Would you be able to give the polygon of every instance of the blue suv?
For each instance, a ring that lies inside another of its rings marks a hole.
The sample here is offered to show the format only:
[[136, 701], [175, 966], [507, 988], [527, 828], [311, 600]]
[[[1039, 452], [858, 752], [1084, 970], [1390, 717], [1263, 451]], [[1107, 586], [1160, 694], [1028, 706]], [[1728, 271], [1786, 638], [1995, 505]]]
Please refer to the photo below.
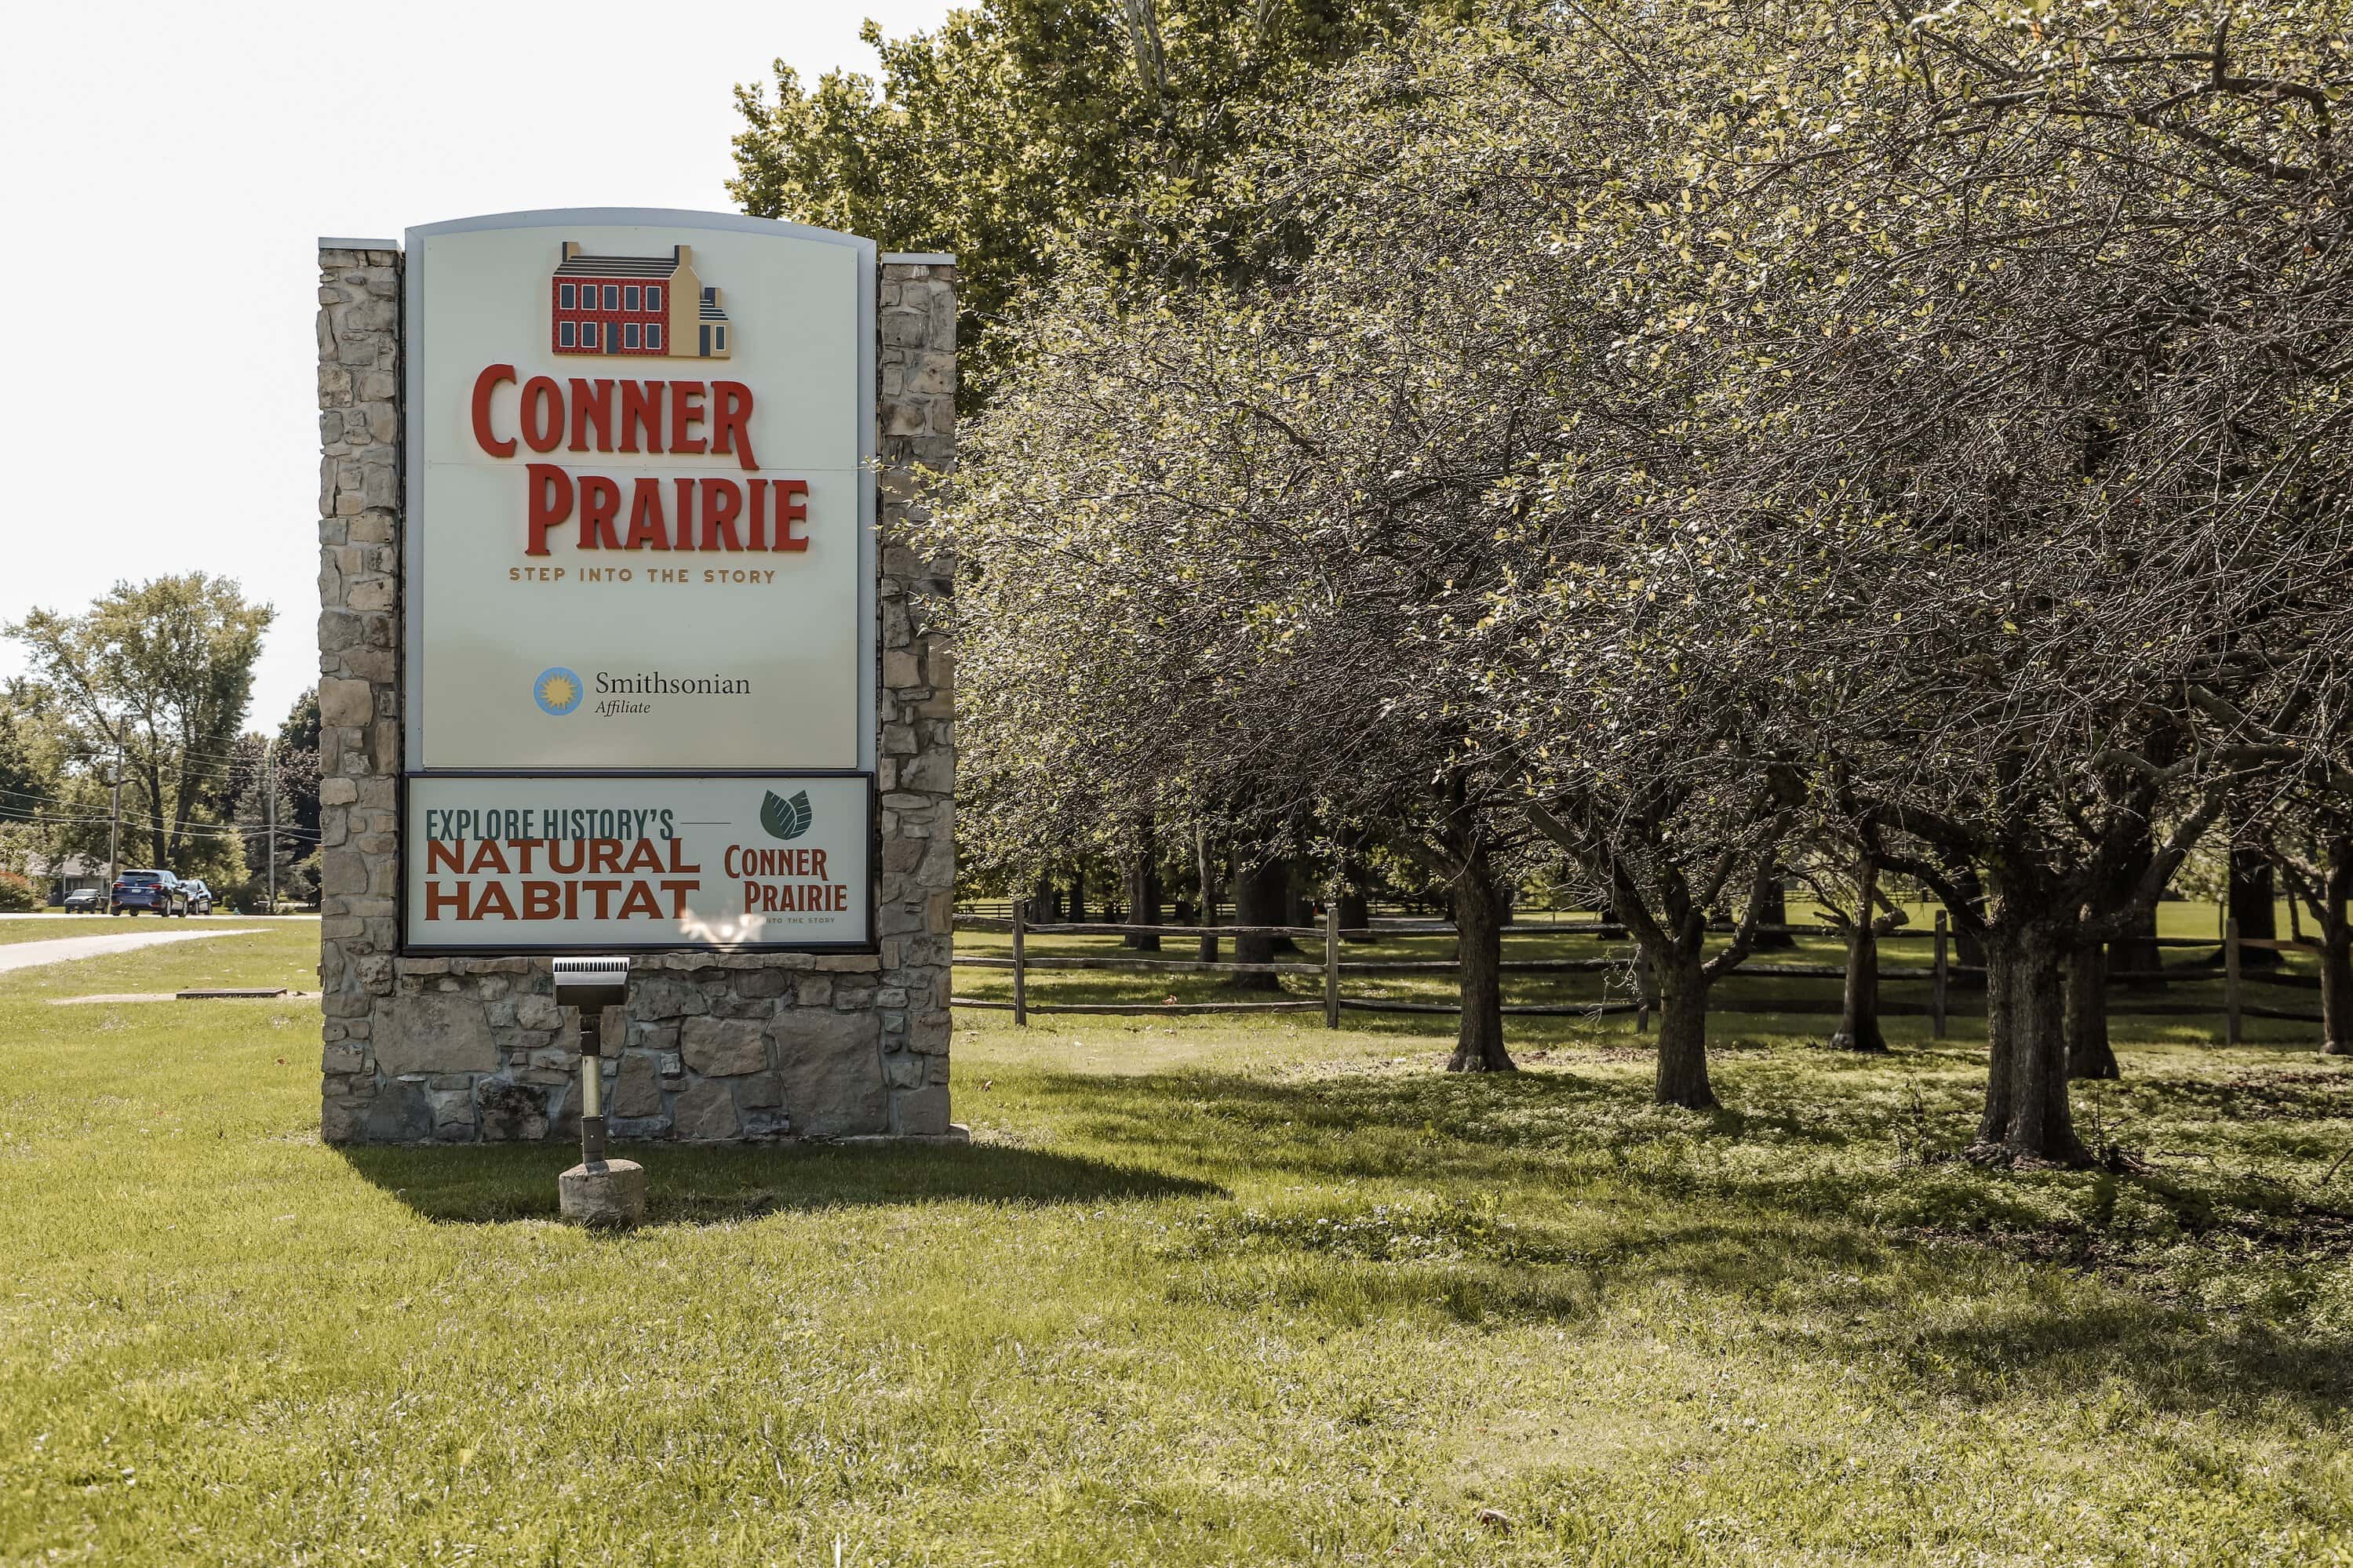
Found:
[[143, 910], [165, 916], [186, 916], [189, 911], [186, 889], [179, 879], [168, 870], [130, 869], [120, 873], [112, 887], [113, 912], [136, 914]]

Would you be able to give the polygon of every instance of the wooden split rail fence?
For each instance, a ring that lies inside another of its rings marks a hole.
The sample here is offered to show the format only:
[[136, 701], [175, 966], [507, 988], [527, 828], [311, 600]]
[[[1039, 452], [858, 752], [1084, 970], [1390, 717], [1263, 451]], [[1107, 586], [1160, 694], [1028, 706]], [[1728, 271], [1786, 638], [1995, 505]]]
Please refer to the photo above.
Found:
[[[1386, 921], [1344, 930], [1331, 910], [1321, 926], [1138, 925], [1107, 922], [1029, 923], [1017, 902], [1008, 916], [958, 913], [955, 929], [1011, 934], [1009, 957], [956, 956], [955, 967], [1011, 971], [1011, 1000], [952, 997], [953, 1006], [1012, 1011], [1016, 1024], [1026, 1026], [1031, 1013], [1144, 1015], [1322, 1011], [1326, 1027], [1338, 1028], [1343, 1011], [1452, 1015], [1460, 1004], [1347, 995], [1342, 990], [1343, 976], [1430, 976], [1458, 972], [1454, 959], [1343, 961], [1343, 941], [1455, 937], [1455, 927], [1443, 921]], [[1321, 977], [1321, 999], [1145, 1003], [1037, 1003], [1028, 996], [1032, 973], [1059, 970], [1151, 973], [1297, 974]], [[1171, 959], [1132, 953], [1029, 954], [1026, 940], [1032, 935], [1155, 937], [1168, 941], [1281, 937], [1323, 939], [1321, 962]], [[2319, 951], [2313, 942], [2242, 938], [2233, 919], [2221, 939], [2155, 938], [2157, 948], [2221, 948], [2225, 1039], [2237, 1045], [2246, 1017], [2318, 1023], [2317, 1011], [2265, 1006], [2245, 999], [2248, 985], [2316, 990], [2316, 977], [2247, 973], [2243, 950]], [[1948, 916], [1939, 911], [1932, 930], [1882, 932], [1879, 942], [1922, 941], [1933, 943], [1931, 962], [1924, 966], [1879, 966], [1879, 980], [1926, 979], [1931, 984], [1927, 1003], [1881, 1000], [1881, 1016], [1928, 1016], [1935, 1037], [1946, 1037], [1951, 1016], [1983, 1016], [1982, 1006], [1956, 1005], [1951, 996], [1956, 978], [1983, 976], [1983, 967], [1955, 963]], [[2200, 1016], [2217, 1010], [2201, 1003], [2167, 1003], [2116, 992], [2114, 986], [2149, 982], [2190, 982], [2201, 977], [2193, 968], [2109, 972], [2108, 1012], [2116, 1015]], [[1647, 1028], [1651, 1004], [1637, 997], [1608, 1000], [1593, 1002], [1504, 1005], [1506, 1016], [1595, 1017], [1633, 1014], [1637, 1028]], [[1505, 975], [1631, 973], [1632, 956], [1504, 961], [1497, 967]], [[1711, 1014], [1835, 1015], [1842, 1010], [1841, 998], [1738, 1001], [1710, 995]], [[1844, 980], [1844, 965], [1750, 960], [1733, 974]], [[1507, 924], [1504, 935], [1586, 934], [1624, 940], [1622, 928], [1586, 921]], [[1761, 927], [1767, 931], [1843, 938], [1834, 926]]]

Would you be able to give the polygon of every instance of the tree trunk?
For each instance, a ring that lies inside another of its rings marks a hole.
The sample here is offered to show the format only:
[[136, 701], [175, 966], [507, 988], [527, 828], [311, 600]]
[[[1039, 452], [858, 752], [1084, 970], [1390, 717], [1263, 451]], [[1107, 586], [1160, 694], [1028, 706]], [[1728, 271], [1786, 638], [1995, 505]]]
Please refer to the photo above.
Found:
[[2332, 1055], [2353, 1055], [2353, 840], [2339, 839], [2331, 844], [2331, 858], [2326, 873], [2325, 898], [2321, 910], [2322, 1053]]
[[1841, 1022], [1831, 1043], [1832, 1048], [1883, 1054], [1888, 1048], [1879, 1020], [1878, 1000], [1877, 933], [1870, 920], [1856, 922], [1848, 932]]
[[1072, 923], [1085, 922], [1088, 918], [1086, 900], [1086, 883], [1083, 865], [1072, 868], [1070, 886], [1070, 919]]
[[1757, 951], [1793, 949], [1796, 944], [1795, 938], [1785, 931], [1764, 928], [1786, 926], [1788, 922], [1787, 903], [1783, 883], [1779, 875], [1767, 879], [1762, 904], [1757, 919], [1758, 929], [1753, 942], [1753, 948]]
[[2233, 845], [2229, 853], [2228, 918], [2237, 920], [2242, 942], [2241, 968], [2275, 968], [2282, 963], [2282, 955], [2275, 950], [2242, 945], [2253, 940], [2276, 940], [2275, 877], [2269, 857], [2259, 847]]
[[[1280, 878], [1276, 885], [1279, 891], [1270, 908], [1270, 917], [1264, 923], [1281, 925], [1301, 926], [1313, 924], [1312, 911], [1306, 907], [1296, 866], [1287, 859], [1274, 863]], [[1270, 952], [1277, 956], [1299, 955], [1303, 952], [1295, 938], [1285, 935], [1270, 939]]]
[[[1284, 922], [1289, 873], [1286, 862], [1277, 858], [1239, 873], [1234, 881], [1235, 924], [1239, 927], [1277, 925]], [[1261, 935], [1236, 935], [1233, 940], [1235, 959], [1241, 963], [1262, 963], [1274, 961], [1276, 940]], [[1281, 990], [1279, 977], [1272, 974], [1236, 974], [1229, 978], [1234, 988], [1250, 991], [1273, 992]]]
[[1664, 952], [1646, 952], [1657, 995], [1658, 1050], [1654, 1099], [1658, 1104], [1712, 1110], [1719, 1106], [1709, 1079], [1706, 1051], [1706, 1000], [1708, 986], [1699, 951], [1683, 952], [1678, 942]]
[[1218, 963], [1219, 958], [1219, 938], [1213, 932], [1218, 921], [1219, 887], [1204, 834], [1196, 831], [1196, 849], [1200, 902], [1199, 924], [1208, 929], [1199, 937], [1198, 960], [1204, 963]]
[[2071, 955], [2065, 981], [2067, 1075], [2073, 1080], [2112, 1080], [2120, 1078], [2120, 1069], [2109, 1040], [2106, 1004], [2108, 953], [2106, 945], [2095, 942], [2078, 943]]
[[1975, 1155], [1990, 1160], [2084, 1165], [2091, 1162], [2073, 1129], [2066, 1068], [2063, 958], [2066, 950], [2055, 920], [2028, 920], [2003, 910], [1987, 940], [1989, 1056], [1989, 1089]]
[[[1948, 901], [1947, 906], [1954, 936], [1955, 949], [1953, 962], [1961, 967], [1983, 971], [1988, 964], [1985, 945], [1978, 931], [1984, 915], [1982, 893], [1974, 870], [1967, 870], [1955, 878], [1966, 909]], [[1984, 989], [1988, 981], [1983, 973], [1953, 975], [1950, 984], [1957, 988]]]
[[1847, 931], [1842, 1019], [1830, 1044], [1835, 1049], [1883, 1053], [1888, 1048], [1879, 1024], [1877, 951], [1878, 933], [1873, 917], [1878, 885], [1878, 866], [1867, 854], [1859, 859], [1855, 874], [1857, 917]]
[[[1352, 881], [1343, 885], [1337, 900], [1337, 911], [1339, 923], [1344, 931], [1363, 931], [1370, 926], [1369, 903], [1366, 893]], [[1365, 942], [1374, 940], [1368, 936], [1343, 938], [1352, 942]]]
[[[1129, 870], [1127, 893], [1128, 924], [1139, 926], [1156, 926], [1161, 923], [1161, 890], [1156, 844], [1148, 819], [1141, 831], [1139, 847]], [[1155, 932], [1134, 932], [1124, 938], [1124, 945], [1134, 951], [1157, 952], [1161, 950], [1161, 938]]]
[[1449, 889], [1457, 931], [1461, 1016], [1457, 1046], [1446, 1067], [1449, 1072], [1516, 1071], [1504, 1042], [1500, 963], [1504, 908], [1484, 848], [1474, 846]]
[[[2131, 932], [2110, 944], [2105, 968], [2136, 973], [2153, 973], [2163, 968], [2162, 949], [2157, 945], [2157, 918], [2154, 904], [2146, 913], [2133, 917]], [[2162, 980], [2120, 982], [2131, 988], [2154, 991], [2162, 990], [2167, 983]]]
[[[2155, 903], [2146, 910], [2133, 916], [2126, 933], [2109, 944], [2104, 970], [2148, 973], [2162, 969], [2162, 950], [2157, 944], [2158, 929]], [[2137, 886], [2155, 858], [2152, 826], [2143, 819], [2137, 838], [2118, 875], [2117, 883], [2126, 889]], [[2152, 991], [2164, 989], [2163, 980], [2121, 982], [2131, 988]]]

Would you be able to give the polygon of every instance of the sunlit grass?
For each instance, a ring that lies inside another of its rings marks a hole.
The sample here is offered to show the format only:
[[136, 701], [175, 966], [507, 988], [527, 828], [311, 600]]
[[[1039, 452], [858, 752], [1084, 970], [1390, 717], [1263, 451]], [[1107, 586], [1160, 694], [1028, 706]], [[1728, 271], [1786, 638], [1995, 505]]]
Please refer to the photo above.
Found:
[[1444, 1019], [1326, 1031], [1318, 1018], [1057, 1018], [1018, 1031], [1002, 1014], [959, 1016], [955, 1105], [977, 1139], [970, 1150], [634, 1150], [653, 1173], [652, 1225], [622, 1238], [580, 1235], [552, 1219], [564, 1147], [332, 1151], [316, 1141], [316, 1011], [282, 1002], [50, 1006], [52, 995], [171, 989], [198, 964], [258, 984], [306, 968], [313, 930], [166, 949], [0, 979], [0, 1181], [12, 1265], [0, 1298], [0, 1563], [2308, 1563], [2343, 1560], [2353, 1500], [2345, 1409], [2353, 1326], [2353, 1069], [2280, 1045], [2225, 1052], [2119, 1028], [2126, 1079], [2084, 1091], [2086, 1118], [2131, 1155], [2116, 1173], [1992, 1174], [1944, 1157], [1967, 1139], [1983, 1067], [1964, 1038], [1857, 1060], [1747, 1017], [1718, 1028], [1718, 1117], [1650, 1108], [1641, 1041], [1623, 1021], [1514, 1026], [1524, 1074], [1467, 1079], [1436, 1072]]

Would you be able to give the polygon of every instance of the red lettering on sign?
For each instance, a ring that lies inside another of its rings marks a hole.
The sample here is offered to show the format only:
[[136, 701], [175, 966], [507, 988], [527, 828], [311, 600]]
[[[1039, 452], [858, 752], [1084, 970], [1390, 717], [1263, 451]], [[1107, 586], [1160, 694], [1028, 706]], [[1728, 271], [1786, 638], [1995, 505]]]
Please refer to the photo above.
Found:
[[737, 552], [743, 548], [733, 525], [742, 513], [744, 500], [743, 489], [735, 480], [721, 478], [705, 478], [700, 482], [703, 513], [700, 548], [705, 551], [722, 549]]
[[634, 481], [629, 528], [626, 548], [633, 550], [649, 547], [658, 551], [670, 548], [664, 531], [664, 517], [658, 479], [640, 477]]
[[618, 449], [625, 453], [639, 452], [641, 437], [645, 452], [662, 452], [661, 429], [663, 382], [623, 382], [621, 389], [621, 442]]
[[587, 437], [592, 426], [596, 437], [594, 450], [612, 451], [611, 421], [613, 381], [609, 379], [586, 380], [573, 377], [570, 381], [570, 451], [588, 451]]
[[753, 396], [749, 388], [742, 384], [722, 381], [711, 384], [715, 404], [712, 417], [712, 452], [722, 455], [733, 453], [738, 459], [740, 468], [754, 472], [758, 467], [749, 438], [748, 423], [753, 408]]
[[545, 453], [554, 450], [563, 437], [564, 414], [561, 392], [556, 383], [549, 377], [533, 377], [523, 387], [521, 408], [521, 427], [523, 443], [535, 452]]
[[495, 387], [514, 380], [515, 369], [512, 364], [500, 363], [488, 366], [479, 374], [473, 388], [471, 402], [472, 428], [478, 444], [487, 454], [498, 457], [510, 457], [515, 454], [516, 443], [512, 438], [499, 439], [491, 426], [491, 403]]
[[706, 450], [707, 441], [702, 435], [687, 435], [688, 426], [703, 422], [704, 413], [700, 402], [706, 389], [702, 382], [674, 382], [670, 384], [671, 405], [669, 429], [669, 450], [672, 453], [700, 454]]
[[776, 524], [773, 549], [781, 552], [804, 552], [809, 547], [807, 539], [795, 531], [793, 524], [806, 521], [806, 506], [804, 500], [807, 491], [807, 482], [798, 479], [774, 481], [772, 488], [776, 499]]
[[568, 475], [558, 466], [534, 463], [527, 466], [528, 502], [526, 555], [546, 555], [551, 553], [546, 542], [548, 532], [570, 517], [574, 502], [574, 486]]
[[579, 482], [580, 512], [579, 548], [622, 548], [614, 526], [621, 501], [617, 482], [602, 475], [584, 476]]

